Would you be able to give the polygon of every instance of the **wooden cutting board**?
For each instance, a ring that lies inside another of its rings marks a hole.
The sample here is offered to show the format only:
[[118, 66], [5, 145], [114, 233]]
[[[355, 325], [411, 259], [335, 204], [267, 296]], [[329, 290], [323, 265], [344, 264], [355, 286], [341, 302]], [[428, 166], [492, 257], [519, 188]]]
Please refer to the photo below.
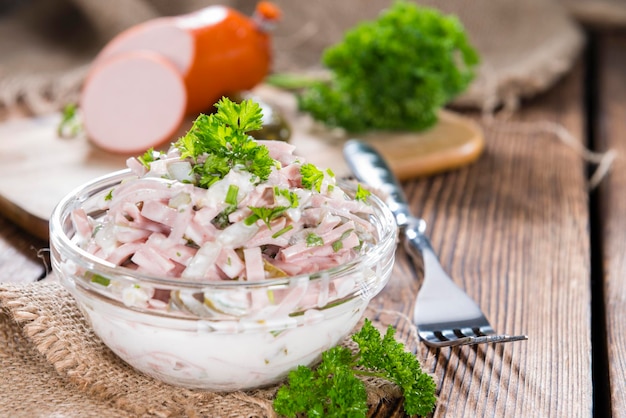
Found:
[[[73, 138], [59, 138], [56, 133], [61, 116], [55, 113], [47, 116], [12, 120], [0, 125], [0, 212], [36, 236], [48, 239], [48, 219], [54, 207], [62, 197], [84, 183], [95, 178], [123, 168], [128, 155], [115, 155], [94, 147], [83, 135]], [[430, 175], [459, 167], [475, 160], [485, 147], [481, 129], [471, 120], [447, 111], [442, 111], [439, 123], [432, 129], [423, 133], [388, 134], [374, 133], [359, 138], [372, 144], [387, 160], [398, 177], [403, 180], [414, 177]], [[290, 93], [267, 86], [262, 86], [251, 92], [251, 96], [268, 103], [283, 115], [291, 129], [290, 142], [297, 146], [296, 153], [318, 166], [331, 168], [338, 176], [346, 176], [350, 174], [342, 155], [342, 145], [348, 138], [344, 133], [328, 130], [312, 121], [310, 117], [297, 111], [295, 97]], [[191, 125], [189, 120], [173, 140]]]

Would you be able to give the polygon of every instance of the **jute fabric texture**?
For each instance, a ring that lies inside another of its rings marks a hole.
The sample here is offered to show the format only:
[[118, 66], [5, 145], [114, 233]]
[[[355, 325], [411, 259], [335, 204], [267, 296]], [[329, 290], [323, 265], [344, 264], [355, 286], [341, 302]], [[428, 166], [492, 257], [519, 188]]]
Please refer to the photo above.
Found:
[[[244, 392], [218, 393], [174, 387], [137, 372], [112, 353], [91, 330], [70, 294], [56, 282], [47, 280], [26, 285], [0, 284], [0, 369], [3, 375], [0, 384], [0, 416], [19, 418], [46, 417], [274, 417], [272, 401], [278, 386]], [[397, 388], [380, 379], [367, 379], [368, 402], [374, 405], [385, 399], [397, 399], [400, 395]], [[345, 346], [354, 348], [354, 342], [344, 341]]]

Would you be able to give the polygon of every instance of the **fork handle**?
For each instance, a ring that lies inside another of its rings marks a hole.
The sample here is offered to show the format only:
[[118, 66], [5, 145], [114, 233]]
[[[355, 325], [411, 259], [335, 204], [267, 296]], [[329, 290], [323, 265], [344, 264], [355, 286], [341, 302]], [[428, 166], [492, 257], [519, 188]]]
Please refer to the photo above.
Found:
[[[437, 276], [439, 280], [446, 279], [451, 281], [443, 269], [428, 237], [425, 233], [426, 226], [426, 222], [422, 219], [410, 217], [407, 224], [403, 229], [405, 249], [411, 258], [419, 276], [426, 278], [429, 277]], [[428, 274], [425, 273], [427, 270]]]
[[426, 223], [424, 220], [416, 218], [411, 218], [408, 223], [403, 229], [405, 248], [414, 261], [422, 260], [425, 252], [435, 254], [429, 239], [424, 232], [426, 228]]

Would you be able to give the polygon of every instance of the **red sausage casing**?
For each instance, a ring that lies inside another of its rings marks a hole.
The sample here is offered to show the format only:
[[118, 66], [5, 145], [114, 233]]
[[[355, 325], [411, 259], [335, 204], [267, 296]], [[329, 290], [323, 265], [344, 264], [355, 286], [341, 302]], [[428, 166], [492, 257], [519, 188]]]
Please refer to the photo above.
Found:
[[261, 82], [270, 69], [270, 41], [266, 28], [279, 17], [279, 10], [269, 2], [259, 2], [255, 18], [250, 18], [230, 8], [222, 6], [210, 6], [187, 15], [154, 19], [129, 28], [110, 41], [95, 59], [84, 85], [80, 104], [85, 130], [92, 141], [103, 149], [118, 153], [135, 153], [160, 145], [170, 138], [181, 124], [185, 114], [194, 117], [201, 112], [209, 113], [221, 96], [249, 89]]
[[244, 90], [250, 89], [263, 80], [270, 68], [271, 56], [269, 35], [258, 22], [230, 8], [222, 6], [210, 6], [196, 12], [182, 16], [161, 18], [142, 23], [123, 32], [115, 38], [104, 48], [96, 59], [96, 64], [122, 52], [137, 50], [151, 50], [170, 60], [180, 71], [184, 79], [188, 94], [185, 113], [191, 115], [212, 110], [212, 105], [223, 95]]

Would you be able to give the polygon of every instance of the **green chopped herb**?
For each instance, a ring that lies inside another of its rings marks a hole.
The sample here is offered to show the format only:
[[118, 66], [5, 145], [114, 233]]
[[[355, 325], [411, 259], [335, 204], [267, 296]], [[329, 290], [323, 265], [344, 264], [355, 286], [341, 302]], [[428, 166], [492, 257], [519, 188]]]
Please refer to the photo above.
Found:
[[312, 190], [321, 191], [321, 186], [324, 179], [324, 173], [317, 167], [313, 164], [307, 163], [300, 167], [300, 171], [302, 178], [302, 183], [303, 187]]
[[143, 155], [138, 157], [137, 159], [148, 169], [150, 169], [150, 165], [154, 160], [155, 162], [155, 153], [153, 148], [149, 148]]
[[98, 232], [103, 228], [103, 224], [99, 223], [93, 228], [93, 231], [91, 235], [91, 238], [95, 237]]
[[249, 206], [249, 208], [253, 213], [243, 221], [246, 225], [250, 225], [254, 224], [258, 219], [262, 220], [270, 229], [270, 222], [282, 215], [289, 207], [281, 206], [271, 208], [263, 207], [255, 207]]
[[216, 216], [211, 222], [215, 227], [222, 230], [231, 224], [229, 217], [238, 207], [235, 205], [229, 205]]
[[113, 189], [111, 189], [104, 198], [105, 201], [110, 201], [113, 197]]
[[110, 285], [111, 280], [101, 275], [93, 273], [91, 277], [91, 282], [99, 284], [106, 287]]
[[270, 157], [268, 148], [258, 144], [247, 132], [262, 129], [262, 110], [258, 103], [251, 100], [245, 100], [238, 104], [223, 96], [215, 106], [218, 112], [208, 115], [201, 114], [194, 122], [190, 130], [174, 144], [180, 150], [182, 158], [190, 158], [194, 163], [194, 172], [199, 177], [198, 186], [207, 188], [217, 181], [223, 178], [234, 167], [247, 171], [255, 176], [255, 181], [263, 181], [268, 179], [272, 167], [278, 163]]
[[225, 202], [229, 205], [234, 206], [232, 205], [236, 206], [238, 202], [237, 199], [239, 189], [238, 185], [230, 184], [225, 198]]
[[288, 225], [286, 226], [272, 235], [272, 238], [277, 238], [289, 231], [293, 229], [293, 225]]
[[57, 128], [57, 135], [62, 138], [71, 138], [76, 137], [81, 130], [82, 126], [78, 113], [78, 107], [76, 103], [72, 103], [65, 106], [62, 111], [61, 120]]
[[215, 226], [219, 229], [223, 229], [231, 224], [229, 218], [230, 214], [236, 211], [238, 202], [237, 200], [239, 189], [238, 185], [230, 184], [225, 198], [225, 202], [228, 206], [219, 213], [211, 222]]
[[277, 337], [286, 330], [282, 329], [280, 330], [274, 330], [270, 331], [270, 334], [275, 337]]
[[366, 202], [367, 198], [371, 195], [370, 191], [362, 187], [360, 183], [357, 186], [357, 190], [355, 196], [355, 200]]
[[322, 56], [322, 62], [330, 71], [330, 81], [322, 80], [308, 85], [298, 97], [299, 109], [310, 113], [316, 119], [330, 126], [343, 128], [352, 132], [371, 130], [410, 130], [419, 131], [427, 129], [436, 123], [439, 109], [465, 90], [474, 77], [479, 58], [477, 51], [470, 44], [463, 25], [455, 16], [443, 14], [435, 9], [420, 6], [405, 0], [396, 1], [375, 20], [361, 23], [346, 32], [342, 41], [326, 49]]
[[388, 380], [399, 387], [404, 397], [404, 410], [408, 416], [416, 415], [425, 416], [433, 411], [436, 401], [435, 391], [436, 387], [433, 378], [422, 371], [421, 365], [414, 354], [406, 351], [404, 345], [394, 339], [394, 328], [389, 326], [383, 338], [367, 318], [361, 330], [351, 337], [359, 345], [355, 355], [347, 347], [337, 346], [322, 353], [322, 362], [314, 369], [304, 366], [300, 366], [288, 374], [288, 384], [280, 387], [272, 405], [278, 414], [289, 417], [300, 415], [312, 417], [366, 417], [368, 411], [366, 386], [357, 376], [373, 376]]
[[274, 186], [274, 191], [275, 195], [285, 197], [290, 203], [290, 208], [294, 208], [298, 207], [299, 203], [299, 199], [297, 194], [294, 192], [289, 191], [288, 189], [280, 188], [278, 186]]
[[337, 252], [343, 248], [343, 240], [345, 239], [352, 233], [353, 229], [349, 229], [349, 230], [343, 232], [339, 239], [337, 241], [333, 242], [332, 247], [335, 253], [336, 252]]
[[325, 245], [323, 240], [322, 237], [314, 233], [309, 233], [306, 237], [306, 243], [307, 247], [312, 247]]

